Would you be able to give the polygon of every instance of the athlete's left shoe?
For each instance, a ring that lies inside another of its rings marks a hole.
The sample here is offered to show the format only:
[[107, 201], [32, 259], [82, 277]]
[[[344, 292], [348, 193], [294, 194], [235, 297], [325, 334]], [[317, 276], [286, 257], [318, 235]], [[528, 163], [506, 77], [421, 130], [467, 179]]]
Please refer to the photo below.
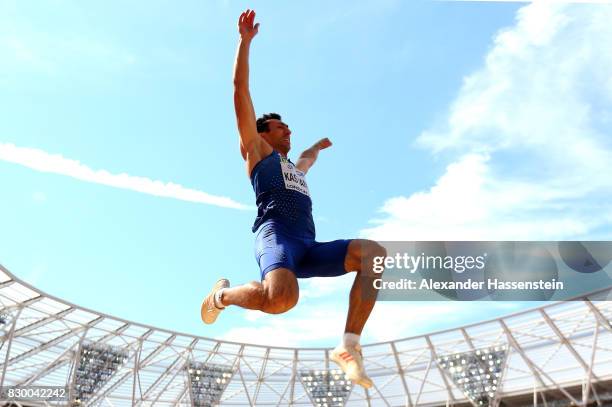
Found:
[[332, 351], [330, 355], [331, 360], [338, 364], [349, 380], [367, 389], [371, 388], [373, 384], [372, 380], [366, 374], [363, 364], [363, 359], [361, 351], [361, 346], [358, 344], [351, 346], [345, 346], [341, 344]]
[[227, 279], [221, 278], [223, 279], [218, 280], [213, 288], [207, 296], [203, 301], [201, 307], [201, 318], [204, 323], [209, 324], [214, 323], [217, 318], [219, 314], [224, 308], [218, 308], [215, 303], [215, 296], [218, 290], [224, 288], [228, 288], [230, 283]]

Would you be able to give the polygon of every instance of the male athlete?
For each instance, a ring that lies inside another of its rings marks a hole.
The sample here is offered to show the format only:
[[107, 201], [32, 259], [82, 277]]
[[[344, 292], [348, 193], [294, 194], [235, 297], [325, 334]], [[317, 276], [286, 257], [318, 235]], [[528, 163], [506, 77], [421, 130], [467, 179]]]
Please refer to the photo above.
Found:
[[372, 291], [370, 280], [365, 277], [367, 267], [361, 264], [371, 264], [373, 256], [386, 256], [384, 248], [375, 242], [367, 240], [338, 240], [324, 243], [315, 241], [315, 228], [311, 212], [312, 204], [304, 177], [316, 160], [320, 151], [333, 145], [328, 138], [324, 138], [302, 153], [295, 164], [287, 158], [291, 143], [291, 132], [278, 113], [266, 114], [256, 120], [249, 90], [249, 50], [251, 42], [258, 32], [259, 23], [254, 25], [255, 11], [247, 10], [241, 14], [238, 24], [240, 38], [234, 70], [234, 101], [242, 156], [255, 193], [258, 212], [252, 231], [256, 234], [255, 251], [261, 274], [261, 281], [230, 288], [228, 279], [220, 279], [202, 303], [201, 316], [205, 323], [212, 324], [225, 306], [234, 305], [273, 314], [284, 313], [296, 305], [299, 294], [297, 278], [340, 276], [353, 271], [357, 273], [350, 294], [349, 308], [343, 340], [331, 353], [331, 359], [338, 364], [350, 380], [367, 388], [372, 387], [372, 380], [365, 374], [359, 341], [360, 335], [376, 301], [375, 294], [365, 295]]

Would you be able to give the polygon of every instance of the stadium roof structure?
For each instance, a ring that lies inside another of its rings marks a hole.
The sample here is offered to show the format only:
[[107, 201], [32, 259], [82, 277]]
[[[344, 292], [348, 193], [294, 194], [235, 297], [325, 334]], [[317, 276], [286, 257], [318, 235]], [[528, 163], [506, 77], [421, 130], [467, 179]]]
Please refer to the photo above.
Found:
[[6, 405], [27, 406], [246, 406], [427, 406], [458, 405], [471, 406], [524, 405], [558, 406], [569, 405], [608, 405], [612, 400], [612, 303], [609, 289], [575, 301], [549, 303], [542, 307], [483, 322], [420, 336], [362, 346], [366, 367], [375, 384], [369, 391], [350, 383], [329, 360], [330, 349], [269, 347], [211, 339], [166, 330], [128, 321], [83, 308], [46, 294], [22, 281], [0, 265], [0, 387], [33, 391], [34, 386], [59, 386], [66, 391], [63, 400], [41, 399], [17, 400]]

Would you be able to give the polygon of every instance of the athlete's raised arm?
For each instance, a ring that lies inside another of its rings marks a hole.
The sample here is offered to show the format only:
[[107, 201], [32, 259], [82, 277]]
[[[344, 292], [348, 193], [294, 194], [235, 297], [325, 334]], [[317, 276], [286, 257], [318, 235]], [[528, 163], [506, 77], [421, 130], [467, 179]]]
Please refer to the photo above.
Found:
[[323, 138], [316, 143], [311, 147], [303, 151], [298, 160], [296, 166], [299, 170], [305, 173], [307, 172], [317, 159], [319, 151], [327, 148], [332, 145], [331, 141], [327, 138]]
[[250, 161], [258, 161], [261, 159], [259, 150], [260, 150], [261, 141], [258, 136], [256, 124], [256, 118], [249, 90], [249, 53], [250, 45], [252, 40], [258, 32], [259, 23], [254, 24], [255, 14], [254, 10], [247, 10], [241, 14], [238, 22], [238, 26], [240, 37], [234, 69], [234, 75], [233, 79], [234, 87], [234, 102], [240, 141], [240, 149], [243, 159]]

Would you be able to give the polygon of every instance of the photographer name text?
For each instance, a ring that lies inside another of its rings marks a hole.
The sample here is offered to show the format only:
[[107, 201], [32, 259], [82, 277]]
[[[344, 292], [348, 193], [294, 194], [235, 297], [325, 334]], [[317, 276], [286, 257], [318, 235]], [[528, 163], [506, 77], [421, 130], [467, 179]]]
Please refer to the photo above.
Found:
[[407, 279], [401, 279], [397, 281], [384, 281], [380, 278], [373, 280], [373, 287], [378, 290], [484, 290], [486, 285], [486, 289], [490, 291], [507, 290], [564, 290], [564, 283], [555, 279], [548, 280], [528, 281], [504, 281], [497, 279], [488, 279], [485, 281], [477, 281], [470, 279], [463, 281], [439, 281], [431, 279], [424, 279], [419, 282]]

